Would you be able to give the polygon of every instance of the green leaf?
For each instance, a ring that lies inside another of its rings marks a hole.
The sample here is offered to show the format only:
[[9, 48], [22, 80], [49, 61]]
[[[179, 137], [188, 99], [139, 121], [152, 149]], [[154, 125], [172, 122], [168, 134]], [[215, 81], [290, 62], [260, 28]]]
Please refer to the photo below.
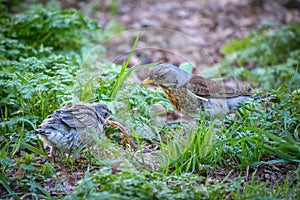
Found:
[[113, 99], [116, 95], [119, 90], [119, 89], [124, 81], [127, 77], [124, 77], [125, 70], [126, 70], [128, 66], [135, 49], [137, 44], [140, 37], [140, 34], [138, 34], [137, 38], [136, 38], [131, 50], [129, 56], [124, 64], [123, 64], [120, 72], [118, 78], [114, 84], [110, 95], [110, 98]]
[[193, 69], [193, 65], [191, 63], [187, 62], [183, 63], [181, 63], [179, 67], [181, 69], [189, 73], [190, 74], [192, 74]]
[[23, 142], [21, 143], [22, 147], [23, 147], [33, 152], [34, 153], [35, 153], [42, 156], [47, 156], [47, 154], [42, 150], [38, 149], [35, 147], [25, 142]]
[[35, 166], [30, 164], [26, 165], [27, 164], [22, 164], [19, 166], [23, 169], [28, 171], [36, 169], [35, 168]]

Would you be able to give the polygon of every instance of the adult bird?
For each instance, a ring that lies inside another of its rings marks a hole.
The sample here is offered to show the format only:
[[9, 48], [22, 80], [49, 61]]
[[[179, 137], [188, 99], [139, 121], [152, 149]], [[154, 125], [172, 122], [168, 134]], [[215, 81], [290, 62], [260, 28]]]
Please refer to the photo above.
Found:
[[234, 111], [247, 101], [251, 99], [251, 94], [244, 92], [242, 92], [215, 81], [196, 75], [192, 75], [171, 64], [164, 63], [159, 65], [158, 65], [151, 70], [148, 78], [143, 81], [142, 85], [154, 83], [160, 86], [164, 91], [171, 104], [175, 109], [183, 114], [193, 118], [199, 118], [202, 112], [207, 117], [223, 116]]
[[81, 104], [67, 105], [59, 109], [54, 111], [54, 113], [50, 115], [39, 125], [37, 130], [34, 131], [43, 141], [51, 147], [51, 155], [54, 159], [56, 149], [58, 149], [62, 152], [69, 153], [82, 149], [82, 147], [90, 147], [96, 144], [97, 139], [103, 131], [105, 125], [108, 124], [118, 127], [129, 140], [130, 145], [137, 149], [137, 146], [131, 137], [119, 123], [109, 120], [110, 112], [106, 105], [101, 103], [94, 103], [92, 104]]

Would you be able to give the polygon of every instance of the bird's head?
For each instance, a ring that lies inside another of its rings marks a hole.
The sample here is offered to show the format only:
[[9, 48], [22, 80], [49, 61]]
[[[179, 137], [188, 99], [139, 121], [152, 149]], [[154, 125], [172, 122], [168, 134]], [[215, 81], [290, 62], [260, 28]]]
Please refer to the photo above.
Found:
[[96, 112], [98, 116], [99, 117], [104, 119], [104, 120], [108, 119], [111, 115], [110, 111], [106, 105], [102, 103], [94, 103], [93, 105]]
[[181, 87], [186, 84], [189, 80], [191, 76], [190, 74], [171, 64], [164, 63], [164, 64], [157, 65], [157, 66], [152, 69], [147, 79], [143, 81], [143, 85], [151, 83], [153, 83], [167, 87], [173, 87], [177, 88]]

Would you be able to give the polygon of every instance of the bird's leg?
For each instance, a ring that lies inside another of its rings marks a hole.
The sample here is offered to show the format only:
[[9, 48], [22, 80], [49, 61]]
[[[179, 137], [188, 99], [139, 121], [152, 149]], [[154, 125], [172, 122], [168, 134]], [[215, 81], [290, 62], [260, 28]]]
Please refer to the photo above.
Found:
[[[84, 148], [86, 147], [82, 146], [77, 150], [75, 151], [77, 152], [73, 152], [74, 160], [76, 164], [76, 162], [79, 163], [82, 161], [80, 160], [88, 160], [88, 158], [86, 158], [86, 154], [90, 153], [89, 152], [89, 148]], [[71, 155], [71, 154], [72, 153], [68, 154]]]
[[54, 162], [55, 164], [56, 162], [55, 156], [56, 152], [56, 151], [55, 147], [48, 146], [50, 147], [50, 155]]
[[126, 139], [125, 141], [124, 136], [121, 137], [122, 142], [122, 146], [125, 151], [126, 148]]

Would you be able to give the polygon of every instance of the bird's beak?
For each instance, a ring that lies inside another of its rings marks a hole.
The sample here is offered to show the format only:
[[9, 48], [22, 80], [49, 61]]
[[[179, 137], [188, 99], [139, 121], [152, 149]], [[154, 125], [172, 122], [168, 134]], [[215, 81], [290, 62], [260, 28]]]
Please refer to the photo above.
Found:
[[149, 83], [154, 83], [154, 80], [152, 80], [148, 78], [144, 80], [141, 84], [142, 85], [151, 84]]

